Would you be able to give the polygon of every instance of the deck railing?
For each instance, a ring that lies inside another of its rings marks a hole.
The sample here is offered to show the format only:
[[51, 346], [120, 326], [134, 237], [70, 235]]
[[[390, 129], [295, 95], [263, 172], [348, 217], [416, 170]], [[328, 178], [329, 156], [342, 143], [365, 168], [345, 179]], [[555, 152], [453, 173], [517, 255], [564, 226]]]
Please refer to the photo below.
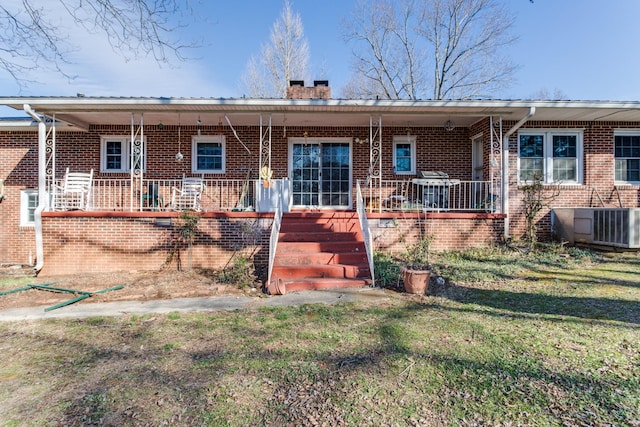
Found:
[[[146, 179], [142, 182], [128, 179], [101, 179], [93, 179], [91, 194], [91, 204], [90, 209], [96, 211], [162, 211], [171, 209], [173, 188], [181, 188], [181, 179], [168, 180]], [[201, 200], [202, 211], [235, 211], [254, 210], [254, 182], [240, 179], [205, 179], [205, 185]], [[56, 182], [59, 186], [62, 182]]]
[[385, 180], [371, 179], [368, 186], [362, 189], [364, 202], [368, 212], [395, 211], [451, 211], [496, 212], [498, 207], [498, 191], [493, 186], [491, 181], [474, 181], [444, 180], [425, 185], [412, 183], [412, 180]]
[[[371, 179], [366, 186], [361, 187], [362, 199], [367, 212], [456, 211], [485, 212], [494, 213], [498, 208], [498, 192], [490, 181], [465, 181], [451, 180], [436, 184], [418, 185], [409, 180], [383, 180]], [[180, 188], [181, 179], [166, 180], [150, 179], [141, 181], [126, 179], [101, 179], [93, 179], [90, 210], [99, 211], [160, 211], [171, 210], [173, 188]], [[205, 179], [205, 186], [201, 200], [201, 208], [203, 212], [232, 211], [254, 211], [256, 206], [255, 182], [241, 179]]]

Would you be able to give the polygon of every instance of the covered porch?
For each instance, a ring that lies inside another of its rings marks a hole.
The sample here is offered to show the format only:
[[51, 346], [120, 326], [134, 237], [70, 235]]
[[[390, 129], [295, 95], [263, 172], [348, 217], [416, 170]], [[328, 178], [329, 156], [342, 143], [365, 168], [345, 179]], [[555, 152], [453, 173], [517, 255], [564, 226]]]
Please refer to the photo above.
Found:
[[[229, 224], [260, 223], [260, 260], [269, 263], [278, 217], [286, 211], [357, 211], [361, 218], [369, 255], [376, 249], [401, 251], [403, 239], [418, 232], [417, 223], [429, 217], [438, 240], [434, 249], [456, 248], [469, 242], [476, 245], [499, 239], [504, 229], [502, 147], [502, 117], [520, 112], [503, 106], [458, 104], [454, 102], [421, 103], [400, 101], [299, 100], [133, 99], [50, 98], [29, 100], [22, 108], [38, 122], [39, 203], [36, 213], [36, 229], [49, 255], [63, 240], [65, 244], [54, 253], [76, 252], [70, 242], [88, 252], [87, 242], [95, 242], [101, 260], [109, 259], [110, 268], [121, 268], [135, 257], [141, 265], [159, 265], [172, 218], [178, 218], [181, 211], [192, 209], [201, 212], [203, 229], [211, 229], [196, 247], [198, 263], [225, 264], [223, 252], [233, 253], [235, 233], [228, 233]], [[55, 189], [63, 186], [64, 170], [94, 172], [87, 204], [81, 209], [55, 204]], [[224, 163], [218, 171], [201, 171], [200, 159], [199, 142], [219, 147]], [[177, 204], [175, 195], [186, 177], [203, 180], [195, 205]], [[95, 229], [116, 229], [134, 242], [139, 232], [145, 241], [134, 248], [124, 248], [115, 236], [89, 235], [85, 224], [96, 224]], [[109, 171], [110, 141], [119, 142], [119, 170]], [[396, 157], [410, 156], [405, 165]], [[401, 225], [394, 230], [388, 225], [392, 222]]]
[[[205, 212], [273, 212], [275, 203], [283, 203], [283, 209], [323, 209], [356, 210], [356, 183], [361, 189], [367, 212], [465, 212], [490, 213], [503, 212], [504, 177], [502, 116], [514, 115], [512, 110], [462, 107], [453, 113], [448, 103], [421, 104], [398, 101], [377, 102], [363, 105], [343, 100], [296, 103], [291, 100], [266, 100], [263, 105], [231, 100], [141, 100], [102, 103], [98, 98], [87, 104], [85, 99], [49, 100], [35, 108], [26, 103], [24, 108], [40, 121], [39, 168], [42, 211], [64, 211], [68, 209], [53, 204], [54, 189], [62, 187], [64, 168], [95, 171], [86, 210], [118, 212], [167, 212], [184, 210], [175, 201], [175, 191], [181, 187], [184, 177], [201, 177], [203, 185], [197, 210]], [[105, 147], [81, 155], [82, 159], [69, 158], [64, 132], [84, 132], [87, 139], [82, 145], [90, 148], [103, 133], [112, 133], [110, 128], [118, 128], [117, 134], [123, 137], [122, 160], [129, 164], [113, 174], [105, 165]], [[199, 140], [216, 141], [227, 164], [217, 171], [199, 169], [199, 152], [193, 147]], [[403, 160], [413, 163], [405, 170], [396, 170]], [[396, 160], [403, 149], [410, 159]], [[329, 157], [324, 155], [330, 149], [340, 154]]]

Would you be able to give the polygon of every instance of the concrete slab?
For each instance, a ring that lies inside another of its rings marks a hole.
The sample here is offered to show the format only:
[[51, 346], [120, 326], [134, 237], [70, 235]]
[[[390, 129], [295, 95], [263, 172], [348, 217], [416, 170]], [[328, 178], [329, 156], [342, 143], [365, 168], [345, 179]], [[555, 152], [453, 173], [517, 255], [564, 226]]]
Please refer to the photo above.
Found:
[[306, 304], [332, 304], [338, 302], [351, 302], [363, 300], [376, 300], [380, 301], [391, 298], [385, 290], [378, 288], [346, 288], [336, 290], [299, 292], [276, 296], [253, 297], [245, 296], [228, 296], [141, 301], [125, 301], [101, 303], [81, 302], [51, 311], [45, 312], [43, 307], [37, 307], [17, 308], [0, 311], [0, 321], [12, 321], [63, 318], [83, 318], [104, 316], [137, 315], [153, 313], [229, 311], [244, 309], [251, 309], [266, 306], [298, 306]]

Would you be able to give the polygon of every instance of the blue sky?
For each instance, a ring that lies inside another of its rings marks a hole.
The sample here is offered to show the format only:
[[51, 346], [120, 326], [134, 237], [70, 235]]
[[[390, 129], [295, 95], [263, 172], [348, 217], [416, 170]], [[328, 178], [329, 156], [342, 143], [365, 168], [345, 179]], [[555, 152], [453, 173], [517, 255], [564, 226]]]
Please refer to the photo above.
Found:
[[[103, 38], [70, 27], [70, 40], [77, 48], [67, 69], [77, 76], [72, 82], [58, 75], [42, 73], [28, 76], [40, 82], [22, 89], [6, 75], [0, 73], [0, 96], [73, 96], [79, 92], [94, 96], [239, 97], [243, 95], [239, 81], [250, 56], [258, 52], [262, 43], [267, 42], [272, 25], [282, 10], [283, 0], [203, 0], [197, 12], [202, 19], [184, 29], [183, 38], [195, 37], [202, 40], [203, 47], [190, 53], [192, 60], [160, 66], [150, 59], [126, 61], [114, 54]], [[519, 67], [514, 85], [496, 96], [502, 99], [526, 99], [543, 89], [551, 94], [558, 89], [570, 100], [640, 100], [640, 37], [638, 19], [640, 12], [640, 0], [536, 0], [505, 0], [516, 16], [513, 32], [520, 39], [507, 51]], [[293, 9], [301, 15], [310, 48], [314, 79], [328, 79], [335, 97], [346, 83], [350, 72], [351, 48], [343, 41], [341, 20], [348, 17], [354, 6], [355, 0], [292, 0]]]

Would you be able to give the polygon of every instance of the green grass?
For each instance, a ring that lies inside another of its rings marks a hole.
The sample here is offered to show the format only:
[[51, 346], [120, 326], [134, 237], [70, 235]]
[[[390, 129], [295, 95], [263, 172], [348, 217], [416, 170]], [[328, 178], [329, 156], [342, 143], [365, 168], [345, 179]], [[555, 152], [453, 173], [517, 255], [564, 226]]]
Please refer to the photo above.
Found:
[[272, 307], [249, 311], [138, 316], [76, 320], [26, 321], [0, 324], [0, 408], [0, 425], [190, 425], [221, 426], [270, 425], [346, 425], [369, 426], [392, 425], [510, 425], [537, 426], [591, 425], [640, 426], [640, 259], [637, 254], [544, 253], [526, 256], [496, 249], [437, 255], [434, 264], [448, 284], [434, 288], [429, 296], [419, 297], [393, 293], [384, 301], [290, 307]]
[[0, 292], [5, 292], [25, 286], [30, 285], [35, 283], [35, 279], [32, 277], [7, 277], [5, 278], [0, 278]]

